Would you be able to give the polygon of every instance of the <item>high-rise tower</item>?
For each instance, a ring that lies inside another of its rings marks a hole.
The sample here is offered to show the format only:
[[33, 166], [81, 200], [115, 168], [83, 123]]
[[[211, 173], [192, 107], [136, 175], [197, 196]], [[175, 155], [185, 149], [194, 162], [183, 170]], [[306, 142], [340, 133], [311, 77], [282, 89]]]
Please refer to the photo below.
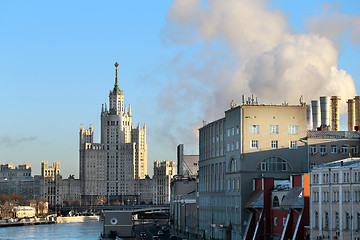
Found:
[[135, 129], [133, 126], [132, 119], [131, 107], [129, 103], [128, 110], [124, 102], [124, 92], [119, 88], [118, 79], [118, 64], [116, 61], [115, 66], [116, 70], [114, 87], [109, 94], [109, 104], [105, 103], [102, 107], [101, 114], [101, 143], [93, 143], [93, 130], [91, 125], [89, 129], [84, 129], [83, 125], [80, 128], [80, 176], [82, 184], [82, 195], [86, 197], [94, 195], [119, 195], [123, 196], [136, 194], [137, 190], [137, 179], [143, 179], [147, 173], [147, 154], [146, 131], [145, 125], [141, 128], [139, 123]]

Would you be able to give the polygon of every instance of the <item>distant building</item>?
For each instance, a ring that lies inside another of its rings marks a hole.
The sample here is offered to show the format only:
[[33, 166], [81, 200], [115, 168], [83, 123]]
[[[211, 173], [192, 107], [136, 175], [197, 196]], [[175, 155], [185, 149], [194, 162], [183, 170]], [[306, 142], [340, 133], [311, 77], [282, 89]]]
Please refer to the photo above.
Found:
[[[279, 179], [288, 179], [290, 175], [308, 172], [308, 157], [305, 139], [307, 135], [306, 114], [306, 106], [302, 103], [296, 106], [290, 106], [286, 104], [280, 106], [272, 105], [260, 105], [254, 100], [250, 100], [238, 107], [233, 102], [230, 109], [225, 112], [225, 117], [204, 125], [199, 131], [199, 201], [198, 208], [199, 230], [205, 239], [215, 238], [220, 239], [243, 239], [250, 214], [245, 208], [246, 201], [250, 198], [252, 191], [252, 182], [254, 178], [262, 177], [275, 177]], [[213, 231], [212, 226], [222, 226], [222, 231]], [[266, 220], [266, 228], [270, 229], [271, 223]], [[259, 233], [259, 237], [266, 237]]]
[[116, 70], [115, 79], [115, 84], [109, 95], [109, 110], [107, 104], [103, 105], [101, 112], [101, 139], [100, 143], [94, 143], [93, 136], [93, 126], [86, 130], [83, 125], [80, 128], [80, 160], [80, 169], [81, 191], [83, 198], [88, 200], [98, 195], [105, 195], [114, 199], [118, 198], [121, 201], [134, 202], [138, 197], [140, 183], [138, 179], [144, 179], [147, 174], [147, 156], [146, 127], [139, 124], [133, 128], [131, 106], [129, 105], [128, 110], [124, 102], [124, 95], [123, 91], [119, 89], [117, 69], [119, 63], [115, 63]]
[[170, 202], [170, 185], [172, 177], [175, 175], [175, 162], [173, 161], [168, 161], [164, 160], [162, 161], [154, 161], [154, 174], [153, 178], [154, 190], [153, 195], [154, 193], [153, 202], [155, 204], [169, 204]]
[[34, 179], [31, 175], [31, 164], [20, 164], [14, 168], [12, 164], [6, 163], [8, 164], [0, 164], [0, 192], [10, 195], [13, 193], [16, 193], [28, 198], [33, 198], [39, 196], [34, 193]]
[[60, 189], [62, 178], [60, 174], [60, 163], [59, 161], [55, 161], [52, 166], [48, 166], [48, 161], [42, 161], [41, 168], [41, 197], [45, 199], [51, 205], [59, 205], [61, 202], [60, 193]]
[[177, 147], [177, 175], [184, 176], [197, 176], [199, 168], [198, 166], [199, 160], [199, 155], [185, 155], [184, 152], [184, 145], [180, 143]]
[[313, 167], [311, 171], [311, 209], [310, 213], [311, 233], [311, 239], [360, 239], [360, 158], [348, 158], [345, 159]]
[[73, 175], [70, 175], [67, 179], [63, 179], [61, 180], [60, 189], [60, 194], [61, 202], [62, 204], [66, 203], [71, 205], [75, 204], [79, 204], [81, 200], [81, 188], [80, 179], [75, 179]]

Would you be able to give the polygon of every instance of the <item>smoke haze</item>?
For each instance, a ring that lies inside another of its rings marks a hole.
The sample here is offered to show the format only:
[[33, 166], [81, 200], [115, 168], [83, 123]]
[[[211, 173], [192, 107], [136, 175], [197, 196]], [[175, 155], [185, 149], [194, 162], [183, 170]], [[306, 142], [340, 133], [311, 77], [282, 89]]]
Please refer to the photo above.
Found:
[[[326, 31], [333, 26], [322, 27], [327, 18], [309, 19], [309, 26], [314, 26], [306, 34], [293, 31], [289, 25], [287, 17], [278, 10], [271, 10], [265, 0], [211, 0], [204, 2], [200, 0], [176, 0], [167, 14], [167, 25], [160, 34], [165, 45], [181, 45], [192, 50], [185, 51], [178, 55], [170, 65], [174, 68], [175, 76], [164, 90], [159, 98], [159, 102], [174, 103], [162, 107], [182, 118], [184, 107], [196, 106], [200, 111], [191, 116], [190, 124], [194, 130], [188, 133], [187, 139], [194, 143], [197, 138], [193, 133], [201, 126], [203, 120], [211, 121], [222, 116], [232, 100], [241, 104], [241, 94], [248, 96], [252, 94], [259, 98], [259, 103], [270, 104], [280, 104], [285, 101], [291, 104], [298, 104], [298, 100], [302, 94], [307, 102], [320, 97], [336, 95], [341, 97], [341, 113], [346, 112], [346, 100], [355, 96], [356, 92], [353, 78], [344, 70], [337, 68], [338, 51], [333, 42], [344, 30], [344, 24], [348, 24], [353, 31], [352, 40], [357, 42], [360, 32], [358, 18], [341, 16], [342, 22], [334, 32]], [[173, 136], [187, 133], [178, 133], [173, 129]]]

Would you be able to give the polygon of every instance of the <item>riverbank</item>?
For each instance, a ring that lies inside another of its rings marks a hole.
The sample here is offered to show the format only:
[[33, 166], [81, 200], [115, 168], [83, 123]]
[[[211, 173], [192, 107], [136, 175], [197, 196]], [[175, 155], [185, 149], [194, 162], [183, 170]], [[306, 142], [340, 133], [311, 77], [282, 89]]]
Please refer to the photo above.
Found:
[[98, 216], [74, 216], [70, 217], [55, 217], [56, 224], [57, 223], [67, 223], [80, 222], [95, 221], [99, 221], [100, 217]]
[[90, 221], [99, 221], [100, 216], [74, 216], [72, 217], [55, 217], [37, 218], [17, 219], [12, 219], [0, 220], [0, 227], [25, 226], [32, 225], [50, 224], [67, 223], [87, 222]]

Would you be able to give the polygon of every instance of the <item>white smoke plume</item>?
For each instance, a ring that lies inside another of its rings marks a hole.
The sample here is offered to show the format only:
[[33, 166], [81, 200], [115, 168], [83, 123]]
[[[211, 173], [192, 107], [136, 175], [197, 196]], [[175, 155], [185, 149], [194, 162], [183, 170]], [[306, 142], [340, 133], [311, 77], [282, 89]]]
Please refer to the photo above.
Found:
[[298, 104], [299, 98], [302, 94], [307, 102], [322, 96], [329, 96], [336, 95], [341, 97], [342, 113], [346, 110], [346, 100], [356, 95], [354, 80], [347, 72], [337, 68], [338, 51], [330, 39], [314, 32], [306, 34], [294, 32], [289, 25], [286, 16], [278, 10], [272, 10], [265, 0], [176, 0], [168, 13], [168, 23], [161, 35], [165, 44], [181, 44], [191, 49], [176, 57], [176, 64], [170, 64], [176, 71], [175, 78], [160, 97], [161, 101], [178, 103], [170, 106], [167, 110], [179, 113], [184, 106], [200, 106], [201, 112], [195, 115], [198, 128], [202, 119], [210, 121], [222, 116], [228, 107], [231, 100], [241, 104], [241, 94], [249, 95], [253, 94], [258, 97], [261, 103], [268, 104], [280, 104], [285, 101], [291, 104]]

